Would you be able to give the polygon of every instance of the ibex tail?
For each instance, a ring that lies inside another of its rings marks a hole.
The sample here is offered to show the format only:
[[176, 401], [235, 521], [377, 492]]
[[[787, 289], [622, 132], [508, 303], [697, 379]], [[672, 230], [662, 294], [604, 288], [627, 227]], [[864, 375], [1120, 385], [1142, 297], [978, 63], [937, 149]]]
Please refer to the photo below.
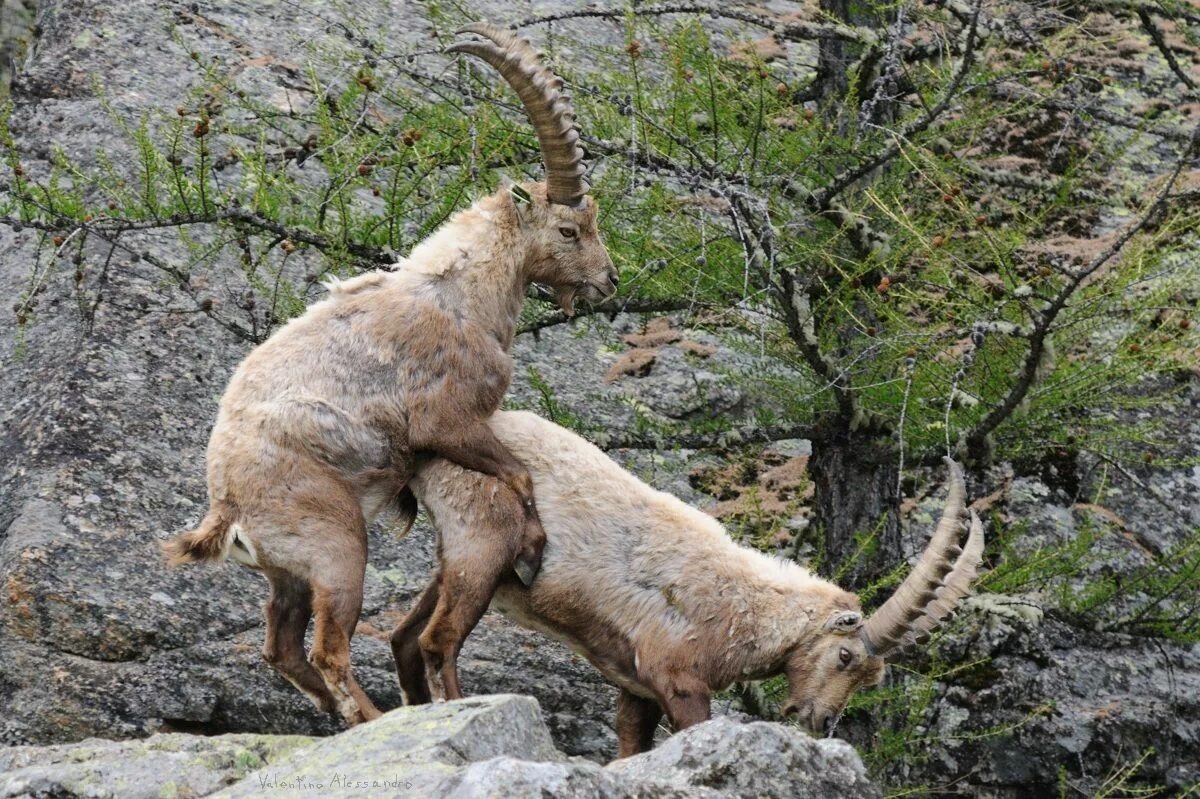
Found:
[[225, 555], [228, 543], [227, 534], [231, 521], [216, 508], [212, 508], [196, 529], [179, 535], [163, 543], [162, 548], [170, 565], [175, 566], [193, 562], [219, 559]]

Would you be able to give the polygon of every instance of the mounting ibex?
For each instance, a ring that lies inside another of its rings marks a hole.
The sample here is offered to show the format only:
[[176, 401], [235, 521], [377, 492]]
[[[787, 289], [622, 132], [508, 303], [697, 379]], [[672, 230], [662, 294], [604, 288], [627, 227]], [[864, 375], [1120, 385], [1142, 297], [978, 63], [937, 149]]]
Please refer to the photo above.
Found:
[[912, 573], [883, 606], [864, 622], [857, 597], [793, 564], [735, 544], [714, 518], [640, 482], [581, 437], [529, 413], [498, 412], [489, 421], [498, 438], [531, 470], [547, 537], [541, 573], [528, 589], [510, 578], [508, 565], [521, 536], [495, 535], [496, 529], [520, 530], [520, 500], [497, 481], [441, 460], [429, 462], [410, 483], [438, 529], [440, 569], [416, 605], [391, 636], [401, 684], [408, 703], [429, 702], [431, 685], [437, 698], [460, 698], [455, 661], [460, 646], [489, 604], [523, 625], [561, 640], [583, 655], [620, 688], [616, 726], [621, 757], [648, 749], [664, 711], [676, 730], [709, 718], [711, 693], [737, 681], [787, 674], [790, 690], [786, 708], [816, 732], [827, 729], [856, 689], [880, 681], [886, 657], [902, 646], [922, 640], [966, 596], [983, 554], [983, 525], [973, 513], [965, 545], [958, 549], [965, 516], [962, 470], [951, 461], [949, 495], [942, 520]]
[[[223, 399], [208, 450], [209, 511], [197, 530], [181, 535], [165, 546], [174, 563], [230, 557], [264, 572], [270, 583], [264, 658], [325, 711], [338, 711], [350, 725], [379, 714], [349, 672], [349, 642], [360, 615], [366, 556], [366, 525], [377, 512], [397, 502], [415, 512], [405, 486], [418, 457], [428, 454], [495, 477], [515, 493], [522, 508], [520, 544], [509, 564], [528, 582], [539, 568], [544, 535], [533, 506], [533, 487], [527, 470], [494, 435], [485, 420], [499, 407], [511, 376], [510, 348], [526, 290], [531, 281], [549, 285], [568, 314], [577, 295], [594, 302], [614, 293], [618, 275], [598, 234], [596, 205], [587, 195], [573, 110], [558, 80], [525, 41], [508, 31], [480, 23], [462, 29], [490, 40], [460, 42], [448, 50], [476, 55], [496, 68], [519, 95], [540, 141], [547, 181], [499, 191], [458, 214], [419, 246], [392, 272], [373, 273], [331, 286], [330, 295], [251, 352], [235, 371]], [[304, 637], [309, 618], [316, 615], [311, 661], [304, 656]]]

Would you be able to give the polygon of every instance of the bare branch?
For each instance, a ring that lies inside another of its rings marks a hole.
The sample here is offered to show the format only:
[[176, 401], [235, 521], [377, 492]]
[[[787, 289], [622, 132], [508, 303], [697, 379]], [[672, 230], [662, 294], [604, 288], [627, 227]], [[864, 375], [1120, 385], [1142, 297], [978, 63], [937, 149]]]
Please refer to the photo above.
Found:
[[972, 14], [961, 59], [953, 77], [939, 101], [917, 119], [904, 126], [901, 130], [893, 134], [893, 142], [878, 153], [854, 167], [841, 172], [825, 187], [812, 193], [809, 204], [817, 213], [826, 213], [830, 208], [833, 200], [843, 191], [871, 172], [887, 164], [899, 155], [905, 142], [926, 129], [946, 111], [957, 96], [960, 88], [975, 61], [980, 6], [977, 1]]
[[878, 43], [878, 36], [871, 30], [842, 24], [807, 22], [784, 22], [725, 5], [704, 5], [692, 3], [678, 3], [643, 6], [631, 9], [624, 7], [609, 9], [584, 9], [531, 17], [510, 26], [515, 29], [573, 19], [624, 19], [630, 14], [641, 17], [681, 14], [695, 14], [738, 21], [774, 31], [784, 39], [798, 41], [817, 39], [836, 39], [870, 46]]
[[1019, 407], [1036, 381], [1037, 374], [1046, 350], [1047, 339], [1058, 316], [1082, 283], [1115, 257], [1134, 236], [1159, 219], [1168, 206], [1172, 190], [1185, 165], [1190, 164], [1200, 144], [1200, 125], [1192, 133], [1190, 141], [1181, 154], [1170, 176], [1156, 198], [1139, 219], [1127, 227], [1107, 249], [1098, 255], [1087, 265], [1073, 274], [1041, 313], [1029, 337], [1029, 350], [1017, 380], [1003, 400], [966, 436], [968, 449], [979, 450], [984, 447], [987, 437]]
[[1081, 107], [1079, 103], [1073, 103], [1040, 95], [1030, 88], [1016, 84], [988, 84], [983, 87], [972, 88], [968, 91], [973, 91], [985, 89], [998, 99], [1035, 104], [1048, 109], [1076, 114], [1083, 113], [1099, 121], [1132, 130], [1142, 131], [1171, 141], [1186, 142], [1190, 140], [1191, 136], [1187, 129], [1163, 124], [1154, 124], [1142, 118], [1129, 116], [1114, 112], [1097, 105]]
[[846, 377], [836, 363], [821, 350], [815, 327], [815, 320], [809, 297], [804, 287], [791, 270], [785, 270], [781, 273], [782, 295], [779, 302], [790, 337], [800, 350], [805, 361], [816, 374], [828, 383], [833, 393], [842, 419], [850, 426], [856, 416], [856, 404]]
[[607, 450], [624, 449], [649, 450], [695, 449], [726, 449], [793, 439], [818, 439], [821, 434], [817, 426], [800, 424], [734, 429], [719, 432], [664, 434], [626, 432], [615, 434], [593, 434], [592, 436], [602, 448]]
[[288, 239], [294, 242], [308, 244], [323, 252], [345, 252], [364, 262], [364, 266], [393, 266], [399, 258], [383, 248], [349, 242], [337, 242], [326, 236], [300, 228], [287, 226], [239, 206], [230, 206], [205, 213], [179, 214], [156, 220], [137, 221], [110, 217], [101, 217], [88, 221], [66, 218], [52, 222], [24, 220], [14, 217], [0, 217], [0, 223], [13, 227], [27, 226], [54, 232], [77, 229], [91, 233], [115, 236], [130, 232], [158, 230], [194, 225], [208, 225], [226, 222], [241, 224]]
[[[609, 300], [596, 305], [579, 308], [573, 316], [568, 316], [562, 311], [556, 311], [518, 328], [517, 334], [535, 333], [547, 328], [572, 322], [581, 318], [598, 315], [606, 315], [613, 316], [620, 313], [664, 313], [691, 309], [696, 305], [688, 300], [674, 299], [641, 299], [629, 297]], [[538, 296], [534, 299], [550, 302], [546, 297]]]
[[1183, 69], [1176, 58], [1174, 53], [1148, 11], [1140, 7], [1136, 12], [1141, 24], [1165, 58], [1171, 69], [1192, 92], [1197, 92], [1198, 86], [1194, 79]]

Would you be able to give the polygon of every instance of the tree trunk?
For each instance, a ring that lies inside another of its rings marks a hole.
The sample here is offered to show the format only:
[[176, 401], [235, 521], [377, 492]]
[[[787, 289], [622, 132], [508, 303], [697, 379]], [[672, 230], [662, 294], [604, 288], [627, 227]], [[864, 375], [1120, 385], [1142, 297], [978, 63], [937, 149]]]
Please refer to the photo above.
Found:
[[825, 547], [824, 573], [838, 576], [838, 583], [848, 588], [859, 588], [894, 567], [903, 556], [901, 544], [899, 519], [898, 464], [895, 449], [885, 439], [851, 436], [844, 439], [823, 442], [816, 446], [808, 469], [814, 484], [814, 522]]

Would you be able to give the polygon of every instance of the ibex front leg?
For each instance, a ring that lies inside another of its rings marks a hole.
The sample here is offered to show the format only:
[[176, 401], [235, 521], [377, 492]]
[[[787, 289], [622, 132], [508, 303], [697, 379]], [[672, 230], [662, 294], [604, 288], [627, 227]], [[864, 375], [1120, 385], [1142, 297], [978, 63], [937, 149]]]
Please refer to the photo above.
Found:
[[[439, 564], [437, 574], [406, 619], [393, 631], [392, 644], [401, 683], [409, 702], [463, 698], [457, 671], [457, 658], [463, 643], [488, 607], [499, 583], [506, 579], [513, 558], [522, 543], [521, 529], [526, 517], [517, 496], [495, 479], [462, 475], [463, 481], [469, 480], [472, 488], [451, 511], [440, 515]], [[424, 665], [423, 676], [418, 683], [419, 663]]]
[[525, 519], [521, 545], [511, 565], [525, 585], [530, 585], [540, 568], [545, 535], [534, 504], [532, 479], [528, 470], [498, 439], [486, 423], [481, 422], [438, 431], [438, 436], [421, 441], [413, 440], [413, 448], [440, 456], [464, 468], [482, 473], [500, 480], [516, 494], [524, 510]]
[[616, 730], [618, 737], [618, 759], [627, 757], [649, 751], [653, 748], [656, 728], [663, 715], [663, 710], [656, 700], [636, 695], [622, 687], [617, 700]]

